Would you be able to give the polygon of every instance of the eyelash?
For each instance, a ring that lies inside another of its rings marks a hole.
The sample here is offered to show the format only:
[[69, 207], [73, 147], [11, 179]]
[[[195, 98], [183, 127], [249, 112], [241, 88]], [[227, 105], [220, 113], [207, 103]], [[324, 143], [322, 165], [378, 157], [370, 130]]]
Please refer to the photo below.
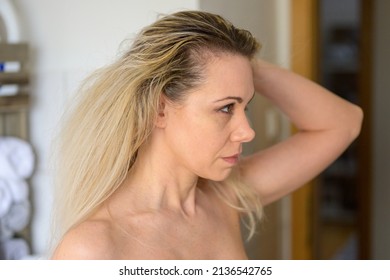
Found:
[[220, 109], [221, 112], [225, 114], [233, 114], [234, 105], [236, 104], [232, 103], [227, 105], [226, 105]]
[[[232, 103], [227, 105], [226, 105], [219, 110], [221, 112], [225, 114], [227, 114], [232, 115], [233, 113], [234, 108], [235, 104], [236, 103]], [[248, 111], [248, 107], [246, 106], [244, 110], [247, 111]], [[226, 110], [227, 108], [227, 112]]]

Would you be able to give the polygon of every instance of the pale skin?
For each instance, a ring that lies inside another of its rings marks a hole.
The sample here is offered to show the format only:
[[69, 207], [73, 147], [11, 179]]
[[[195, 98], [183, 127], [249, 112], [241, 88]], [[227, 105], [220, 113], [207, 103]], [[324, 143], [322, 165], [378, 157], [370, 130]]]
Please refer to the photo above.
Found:
[[280, 108], [297, 128], [298, 132], [283, 142], [247, 157], [240, 157], [239, 163], [243, 181], [256, 191], [265, 206], [292, 192], [314, 177], [340, 155], [359, 133], [362, 119], [362, 112], [359, 107], [345, 101], [317, 85], [295, 74], [260, 60], [249, 61], [246, 57], [230, 54], [219, 54], [208, 62], [205, 83], [191, 92], [181, 106], [174, 105], [162, 98], [160, 111], [151, 138], [140, 150], [134, 167], [119, 189], [89, 218], [68, 232], [54, 253], [53, 259], [246, 259], [240, 228], [240, 215], [217, 196], [202, 178], [223, 182], [237, 163], [238, 156], [242, 151], [242, 144], [254, 139], [254, 133], [247, 120], [245, 109], [256, 92], [267, 98]]

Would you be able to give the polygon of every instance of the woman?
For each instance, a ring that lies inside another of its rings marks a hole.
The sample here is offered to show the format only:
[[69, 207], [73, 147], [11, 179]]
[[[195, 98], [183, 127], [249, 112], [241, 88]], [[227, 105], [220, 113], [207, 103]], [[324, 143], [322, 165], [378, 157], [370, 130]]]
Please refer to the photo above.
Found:
[[[343, 152], [359, 133], [362, 117], [360, 109], [317, 85], [295, 74], [254, 58], [260, 46], [248, 31], [238, 29], [217, 15], [196, 11], [185, 11], [166, 16], [144, 29], [136, 39], [129, 51], [117, 61], [94, 75], [83, 89], [82, 97], [63, 131], [59, 181], [63, 191], [58, 196], [60, 229], [58, 244], [53, 254], [53, 259], [246, 259], [240, 229], [240, 218], [245, 216], [252, 233], [261, 213], [261, 207], [290, 193], [319, 173]], [[282, 110], [298, 129], [297, 133], [283, 142], [245, 158], [241, 156], [242, 144], [254, 139], [254, 132], [249, 125], [245, 111], [255, 92], [266, 97]]]

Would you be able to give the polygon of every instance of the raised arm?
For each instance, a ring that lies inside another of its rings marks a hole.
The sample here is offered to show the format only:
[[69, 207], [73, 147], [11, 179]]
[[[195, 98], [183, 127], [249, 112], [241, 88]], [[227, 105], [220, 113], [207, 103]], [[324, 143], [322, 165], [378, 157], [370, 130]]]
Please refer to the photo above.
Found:
[[264, 204], [272, 202], [290, 193], [317, 175], [336, 159], [351, 143], [359, 134], [363, 115], [362, 110], [357, 106], [335, 95], [318, 85], [296, 74], [260, 60], [254, 60], [252, 64], [255, 90], [275, 104], [290, 120], [299, 131], [284, 141], [264, 150], [247, 157], [242, 160], [241, 168], [243, 179], [248, 185], [254, 187], [259, 194]]

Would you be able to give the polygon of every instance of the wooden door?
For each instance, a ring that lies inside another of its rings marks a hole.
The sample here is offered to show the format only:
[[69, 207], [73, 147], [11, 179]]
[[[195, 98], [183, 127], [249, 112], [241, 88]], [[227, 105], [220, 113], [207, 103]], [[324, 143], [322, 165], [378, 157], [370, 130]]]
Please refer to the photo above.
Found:
[[[371, 204], [371, 176], [372, 171], [371, 160], [371, 98], [372, 86], [371, 82], [372, 33], [373, 6], [375, 2], [368, 0], [359, 1], [360, 8], [359, 45], [359, 66], [357, 74], [357, 83], [358, 93], [356, 103], [362, 107], [365, 114], [365, 120], [361, 134], [357, 142], [356, 157], [357, 170], [355, 179], [358, 183], [355, 189], [357, 202], [356, 224], [357, 238], [357, 249], [356, 258], [363, 259], [370, 259], [370, 244], [371, 232], [370, 228]], [[321, 227], [319, 177], [311, 182], [292, 195], [292, 209], [291, 220], [292, 226], [291, 247], [291, 258], [296, 259], [321, 259], [323, 247], [320, 243], [326, 241]], [[319, 81], [319, 68], [321, 64], [319, 60], [321, 49], [319, 27], [321, 0], [292, 0], [292, 23], [291, 27], [292, 41], [291, 50], [292, 70], [314, 81]]]

